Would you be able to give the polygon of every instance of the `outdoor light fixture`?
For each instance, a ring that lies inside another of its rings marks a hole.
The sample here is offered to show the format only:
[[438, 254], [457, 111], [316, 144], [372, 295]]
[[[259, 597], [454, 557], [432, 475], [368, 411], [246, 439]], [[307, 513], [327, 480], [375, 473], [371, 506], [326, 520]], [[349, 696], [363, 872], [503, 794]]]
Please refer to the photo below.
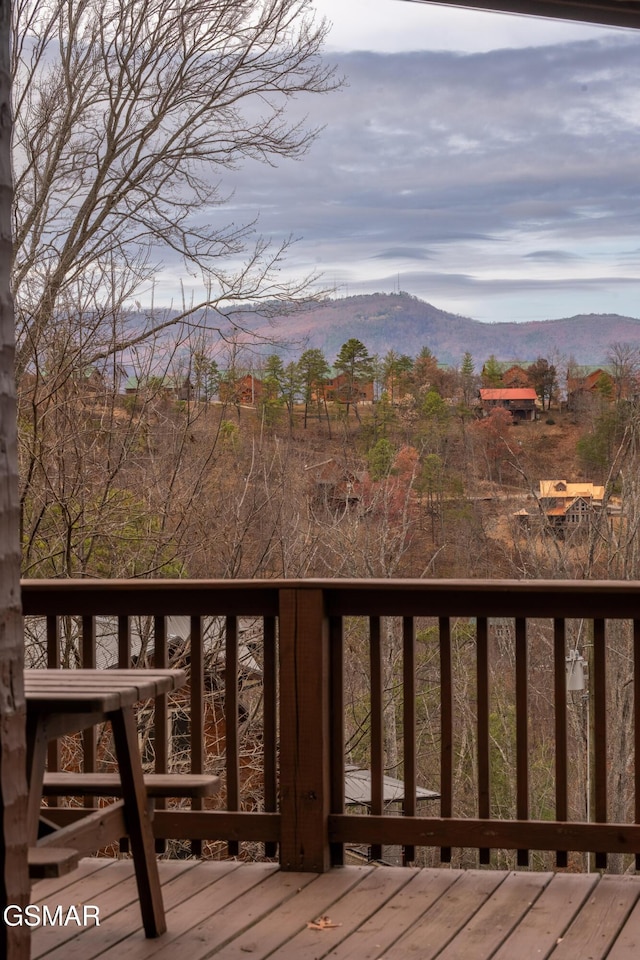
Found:
[[569, 656], [566, 659], [566, 667], [567, 691], [581, 691], [585, 689], [585, 677], [586, 661], [578, 652], [576, 648], [569, 652]]

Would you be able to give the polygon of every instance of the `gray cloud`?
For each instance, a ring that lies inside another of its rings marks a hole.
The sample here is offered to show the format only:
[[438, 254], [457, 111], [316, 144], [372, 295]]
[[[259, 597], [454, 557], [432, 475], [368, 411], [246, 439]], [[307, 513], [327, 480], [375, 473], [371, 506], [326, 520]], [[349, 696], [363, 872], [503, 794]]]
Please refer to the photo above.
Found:
[[[576, 313], [586, 308], [580, 296], [594, 287], [625, 298], [636, 280], [638, 226], [640, 215], [640, 35], [622, 31], [602, 38], [553, 46], [470, 54], [430, 51], [396, 54], [352, 53], [335, 57], [348, 82], [340, 92], [320, 99], [301, 98], [295, 108], [325, 129], [302, 162], [284, 161], [276, 169], [251, 163], [232, 176], [238, 218], [260, 213], [260, 229], [277, 240], [293, 235], [299, 238], [291, 268], [316, 266], [360, 289], [392, 289], [401, 268], [403, 288], [426, 298], [445, 297], [436, 305], [449, 309], [447, 299], [471, 290], [484, 298], [473, 315], [491, 315], [489, 297], [506, 289], [524, 292], [576, 288]], [[416, 261], [429, 261], [438, 267], [433, 273], [414, 270]], [[388, 274], [377, 270], [388, 260]]]

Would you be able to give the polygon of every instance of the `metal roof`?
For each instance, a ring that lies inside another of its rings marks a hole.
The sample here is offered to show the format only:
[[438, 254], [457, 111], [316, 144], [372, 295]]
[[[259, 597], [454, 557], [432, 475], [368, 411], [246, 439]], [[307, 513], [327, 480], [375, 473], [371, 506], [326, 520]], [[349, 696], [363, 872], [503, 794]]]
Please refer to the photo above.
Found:
[[[345, 805], [350, 806], [370, 806], [372, 801], [371, 778], [371, 771], [362, 769], [348, 764], [345, 768]], [[389, 803], [400, 802], [404, 799], [405, 787], [403, 781], [387, 776], [383, 776], [383, 799], [385, 804]], [[420, 787], [416, 787], [416, 800], [432, 800], [439, 799], [440, 795], [436, 792]]]
[[536, 391], [532, 388], [480, 388], [480, 394], [481, 400], [510, 400], [517, 401], [528, 400], [528, 401], [537, 399]]

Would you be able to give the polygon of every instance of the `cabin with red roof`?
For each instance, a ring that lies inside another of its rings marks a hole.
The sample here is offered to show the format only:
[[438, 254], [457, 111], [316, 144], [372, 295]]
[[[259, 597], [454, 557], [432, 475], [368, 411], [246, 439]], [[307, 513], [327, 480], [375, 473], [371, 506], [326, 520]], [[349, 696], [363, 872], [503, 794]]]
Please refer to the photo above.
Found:
[[483, 416], [488, 416], [495, 407], [503, 407], [510, 412], [515, 420], [524, 421], [535, 421], [537, 412], [537, 394], [533, 388], [481, 388], [479, 392], [482, 412]]

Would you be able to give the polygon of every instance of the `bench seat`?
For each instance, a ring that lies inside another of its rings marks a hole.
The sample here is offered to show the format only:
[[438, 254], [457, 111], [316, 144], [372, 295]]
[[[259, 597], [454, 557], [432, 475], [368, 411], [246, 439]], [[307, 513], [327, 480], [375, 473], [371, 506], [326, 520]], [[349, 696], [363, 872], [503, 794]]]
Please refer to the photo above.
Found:
[[[44, 775], [43, 796], [101, 796], [118, 797], [123, 796], [119, 773], [99, 773], [48, 772]], [[212, 775], [178, 774], [145, 774], [144, 779], [148, 797], [153, 799], [160, 798], [201, 798], [216, 795], [220, 788], [220, 778]]]
[[81, 856], [77, 850], [64, 847], [49, 846], [41, 847], [36, 845], [28, 848], [28, 858], [29, 878], [34, 879], [57, 878], [71, 872], [77, 868]]

